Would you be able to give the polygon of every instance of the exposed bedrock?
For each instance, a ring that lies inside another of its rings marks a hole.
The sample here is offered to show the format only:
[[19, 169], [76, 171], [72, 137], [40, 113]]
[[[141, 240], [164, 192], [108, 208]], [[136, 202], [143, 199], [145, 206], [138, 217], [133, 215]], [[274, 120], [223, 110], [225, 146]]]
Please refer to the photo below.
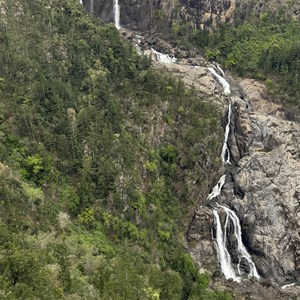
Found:
[[[233, 164], [227, 168], [227, 178], [222, 193], [216, 200], [220, 203], [226, 204], [237, 213], [241, 221], [244, 243], [250, 252], [259, 272], [263, 278], [273, 280], [280, 284], [296, 281], [300, 281], [300, 239], [299, 235], [300, 223], [300, 127], [298, 123], [286, 120], [285, 115], [281, 107], [266, 100], [265, 86], [247, 78], [239, 83], [240, 92], [234, 92], [231, 98], [233, 105], [233, 116], [230, 135], [228, 143], [231, 153]], [[207, 253], [211, 251], [213, 246], [206, 235], [202, 235], [202, 230], [197, 232], [197, 228], [203, 229], [203, 222], [209, 222], [204, 226], [212, 228], [213, 224], [212, 219], [205, 219], [202, 214], [208, 214], [203, 208], [199, 207], [192, 222], [188, 234], [188, 240], [192, 254], [198, 261], [200, 265], [205, 268], [207, 264]], [[213, 273], [216, 268], [209, 268]]]

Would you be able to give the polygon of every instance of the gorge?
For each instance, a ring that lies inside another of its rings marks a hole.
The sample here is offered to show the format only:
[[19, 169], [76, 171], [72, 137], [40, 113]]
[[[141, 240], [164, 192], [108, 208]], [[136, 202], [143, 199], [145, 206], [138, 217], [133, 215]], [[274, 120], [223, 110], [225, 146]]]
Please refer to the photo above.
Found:
[[0, 6], [0, 298], [11, 300], [25, 299], [88, 300], [292, 300], [300, 298], [300, 124], [300, 87], [299, 83], [300, 65], [300, 8], [297, 1], [273, 0], [260, 1], [252, 0], [149, 0], [52, 0], [1, 0]]
[[[223, 204], [230, 205], [236, 212], [240, 213], [243, 225], [243, 233], [241, 229], [240, 222], [235, 212], [226, 206], [216, 203], [217, 207], [211, 215], [210, 220], [214, 220], [214, 228], [219, 262], [223, 273], [227, 279], [232, 278], [239, 281], [240, 279], [236, 274], [246, 273], [259, 279], [260, 277], [254, 263], [242, 242], [242, 238], [246, 240], [248, 246], [258, 266], [259, 273], [266, 279], [274, 279], [279, 284], [286, 286], [286, 282], [294, 282], [299, 280], [299, 272], [297, 261], [299, 242], [299, 236], [293, 240], [293, 246], [288, 244], [280, 245], [276, 243], [269, 247], [264, 241], [262, 245], [257, 245], [259, 235], [268, 237], [269, 231], [264, 233], [262, 225], [270, 218], [265, 210], [261, 217], [259, 209], [255, 212], [253, 206], [259, 199], [253, 201], [253, 193], [258, 193], [251, 185], [251, 181], [241, 183], [243, 174], [250, 174], [254, 171], [248, 168], [248, 164], [253, 161], [274, 155], [268, 154], [273, 150], [275, 157], [277, 151], [276, 146], [269, 147], [270, 139], [279, 139], [269, 132], [273, 132], [278, 122], [284, 127], [288, 127], [292, 124], [294, 137], [299, 136], [298, 124], [288, 121], [281, 107], [265, 100], [264, 87], [255, 82], [254, 89], [250, 88], [246, 79], [240, 83], [234, 82], [234, 91], [227, 110], [227, 122], [225, 126], [225, 135], [221, 155], [223, 163], [228, 166], [227, 175], [222, 175], [204, 202], [207, 206], [210, 201], [215, 202], [214, 198], [221, 200]], [[290, 213], [295, 215], [288, 223], [282, 222], [281, 211], [276, 212], [278, 220], [276, 222], [272, 217], [274, 229], [283, 225], [280, 239], [284, 238], [286, 232], [298, 225], [291, 225], [298, 220], [295, 202], [291, 197], [289, 207]], [[209, 231], [211, 226], [196, 224], [198, 216], [209, 212], [200, 212], [198, 208], [187, 235], [189, 242], [193, 241], [193, 245], [199, 241], [200, 245], [193, 248], [203, 247], [203, 242], [198, 240], [202, 238], [197, 231], [197, 227], [206, 227]], [[208, 70], [224, 89], [224, 97], [230, 99], [231, 89], [229, 84], [224, 78], [224, 70], [216, 63], [215, 68], [208, 66]], [[152, 49], [158, 60], [163, 63], [174, 63], [177, 61], [165, 54], [160, 53]], [[237, 250], [231, 249], [236, 264], [236, 271], [233, 269], [229, 252], [226, 248], [227, 244], [231, 247], [237, 247]], [[191, 249], [192, 254], [200, 265], [207, 259], [205, 255], [201, 257]], [[184, 68], [191, 69], [195, 67], [183, 67], [184, 62], [179, 62], [179, 76], [185, 81], [184, 75], [180, 74]], [[259, 220], [263, 217], [266, 221], [258, 221], [257, 230], [263, 232], [256, 234], [252, 227], [255, 223], [255, 219]], [[258, 122], [265, 124], [265, 118], [273, 120], [273, 126], [266, 128]], [[221, 229], [221, 220], [218, 210], [225, 212], [224, 229]], [[274, 194], [276, 201], [282, 203], [276, 195], [284, 192], [277, 184], [276, 189], [282, 190]], [[164, 65], [176, 75], [177, 67]], [[202, 66], [198, 66], [200, 74], [206, 74], [202, 67], [207, 63], [201, 62]], [[280, 173], [280, 168], [277, 176], [290, 177], [289, 173]], [[282, 257], [279, 248], [290, 252]], [[275, 116], [268, 117], [263, 116], [267, 112]], [[198, 248], [197, 251], [205, 253], [209, 251]], [[296, 180], [293, 185], [293, 190], [297, 187]], [[222, 187], [225, 186], [224, 195], [222, 195]], [[242, 263], [243, 271], [239, 268]], [[206, 241], [211, 245], [213, 241]], [[259, 110], [253, 112], [253, 108]], [[267, 172], [263, 168], [261, 172]], [[227, 227], [231, 232], [227, 233]], [[283, 135], [277, 132], [284, 139]], [[297, 154], [293, 159], [297, 159]], [[230, 233], [235, 237], [230, 237]], [[285, 132], [289, 133], [290, 129]]]

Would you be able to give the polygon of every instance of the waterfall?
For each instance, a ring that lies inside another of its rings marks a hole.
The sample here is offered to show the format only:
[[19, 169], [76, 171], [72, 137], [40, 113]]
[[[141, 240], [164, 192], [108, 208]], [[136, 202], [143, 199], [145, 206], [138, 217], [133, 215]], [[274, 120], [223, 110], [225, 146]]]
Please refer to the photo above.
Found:
[[155, 56], [157, 61], [158, 61], [169, 64], [170, 63], [174, 63], [178, 60], [174, 57], [172, 57], [167, 54], [163, 54], [157, 51], [152, 48], [151, 49], [152, 52]]
[[141, 38], [142, 40], [142, 36], [138, 35], [136, 35], [137, 43], [135, 45], [136, 50], [139, 55], [142, 56], [143, 54], [143, 53], [142, 49], [140, 45], [142, 41]]
[[90, 3], [90, 13], [93, 14], [94, 10], [94, 0], [91, 0]]
[[[228, 243], [228, 230], [232, 223], [233, 229], [233, 235], [236, 242], [236, 250], [238, 258], [238, 262], [236, 267], [239, 275], [241, 275], [241, 264], [242, 260], [246, 261], [249, 268], [249, 272], [248, 277], [254, 277], [258, 279], [260, 278], [255, 265], [251, 258], [251, 256], [248, 252], [242, 241], [242, 236], [240, 223], [238, 218], [234, 211], [225, 206], [218, 204], [218, 207], [223, 209], [226, 213], [226, 217], [224, 226], [224, 230], [222, 231], [220, 219], [218, 214], [216, 210], [214, 210], [214, 218], [216, 225], [217, 229], [216, 238], [217, 244], [218, 256], [222, 271], [227, 279], [230, 278], [229, 276], [236, 276], [234, 271], [233, 275], [230, 271], [228, 264], [232, 267], [230, 256], [226, 246]], [[238, 280], [238, 277], [230, 277], [236, 280]], [[221, 237], [217, 235], [221, 235]]]
[[[242, 263], [246, 266], [249, 271], [248, 273], [248, 277], [254, 277], [260, 279], [255, 265], [251, 258], [251, 256], [248, 252], [242, 241], [242, 235], [240, 222], [235, 212], [227, 207], [217, 203], [217, 208], [213, 210], [215, 229], [215, 236], [213, 236], [217, 252], [218, 259], [222, 272], [227, 279], [231, 278], [235, 281], [240, 282], [242, 273], [241, 268]], [[228, 145], [232, 112], [232, 105], [230, 102], [228, 109], [227, 122], [225, 130], [221, 156], [222, 160], [225, 165], [231, 164], [230, 159], [230, 153]], [[224, 79], [225, 75], [221, 67], [215, 62], [216, 67], [222, 75], [221, 77], [213, 68], [207, 68], [223, 87], [225, 95], [230, 95], [230, 84]], [[210, 200], [220, 195], [221, 191], [226, 179], [226, 174], [221, 177], [216, 185], [208, 196], [206, 200]], [[237, 257], [237, 263], [233, 265], [230, 253], [227, 248], [229, 244], [234, 244], [234, 253]], [[223, 209], [226, 214], [223, 231], [218, 209]]]
[[217, 62], [216, 64], [217, 68], [220, 72], [222, 75], [222, 77], [225, 77], [225, 74], [223, 70], [219, 64]]
[[83, 4], [82, 0], [80, 0], [80, 4], [83, 5]]
[[221, 176], [218, 182], [214, 187], [212, 191], [208, 196], [206, 200], [209, 201], [214, 198], [220, 195], [222, 188], [225, 183], [226, 177], [226, 175], [222, 175], [224, 176]]
[[216, 224], [216, 243], [218, 259], [221, 267], [222, 272], [224, 275], [226, 279], [232, 278], [232, 279], [236, 281], [240, 281], [240, 280], [236, 275], [231, 263], [231, 258], [228, 251], [226, 247], [226, 237], [223, 233], [219, 215], [217, 211], [213, 209], [214, 219], [214, 220]]
[[228, 95], [232, 92], [230, 90], [230, 86], [229, 84], [223, 77], [216, 73], [216, 72], [213, 68], [209, 67], [208, 69], [213, 75], [214, 76], [215, 76], [218, 81], [222, 86], [224, 90], [224, 94], [227, 95]]
[[114, 7], [113, 5], [114, 13], [114, 23], [116, 28], [119, 29], [121, 28], [120, 23], [120, 7], [119, 2], [118, 0], [114, 0]]
[[230, 127], [232, 111], [232, 107], [230, 103], [228, 109], [228, 114], [227, 118], [228, 118], [227, 124], [225, 130], [224, 141], [223, 143], [221, 157], [224, 164], [231, 164], [230, 161], [230, 152], [228, 146], [228, 139], [230, 131]]
[[287, 284], [282, 286], [281, 289], [286, 289], [286, 288], [294, 286], [296, 283], [294, 282], [295, 283]]

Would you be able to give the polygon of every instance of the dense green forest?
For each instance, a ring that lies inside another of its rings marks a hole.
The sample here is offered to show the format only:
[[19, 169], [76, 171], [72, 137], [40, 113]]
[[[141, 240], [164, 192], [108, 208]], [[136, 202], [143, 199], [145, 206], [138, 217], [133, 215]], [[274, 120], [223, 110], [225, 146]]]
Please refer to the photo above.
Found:
[[227, 25], [222, 26], [220, 30], [211, 35], [208, 44], [206, 55], [209, 58], [219, 60], [236, 72], [240, 76], [248, 76], [265, 81], [271, 95], [280, 100], [288, 107], [294, 106], [300, 109], [300, 83], [299, 79], [300, 69], [300, 25], [299, 21], [291, 19], [282, 12], [278, 12], [277, 15], [266, 13], [257, 17], [250, 18], [247, 22], [237, 19], [235, 26]]
[[210, 291], [208, 274], [200, 274], [184, 248], [184, 234], [189, 210], [200, 199], [192, 196], [191, 189], [199, 191], [208, 189], [208, 170], [217, 170], [220, 164], [219, 154], [222, 131], [216, 108], [192, 90], [187, 90], [182, 83], [169, 75], [154, 70], [148, 58], [138, 56], [134, 48], [120, 38], [116, 29], [91, 18], [77, 0], [2, 0], [0, 10], [0, 264], [0, 299], [147, 299], [151, 300], [202, 299], [231, 299], [230, 294]]

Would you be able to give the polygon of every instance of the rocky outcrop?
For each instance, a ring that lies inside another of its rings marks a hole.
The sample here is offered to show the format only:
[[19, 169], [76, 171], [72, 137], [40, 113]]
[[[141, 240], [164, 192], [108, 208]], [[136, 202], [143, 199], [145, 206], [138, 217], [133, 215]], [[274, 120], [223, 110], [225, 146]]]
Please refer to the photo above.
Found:
[[[227, 179], [221, 195], [218, 199], [220, 203], [225, 204], [235, 211], [241, 220], [243, 240], [251, 255], [263, 280], [267, 279], [276, 282], [281, 285], [293, 282], [300, 282], [300, 238], [299, 234], [300, 224], [300, 127], [299, 123], [288, 121], [285, 113], [281, 107], [267, 100], [266, 91], [263, 85], [252, 80], [247, 79], [239, 82], [238, 86], [232, 97], [234, 117], [231, 124], [231, 131], [229, 142], [233, 165], [227, 169]], [[205, 208], [199, 207], [196, 211], [187, 235], [187, 239], [190, 251], [201, 267], [205, 268], [214, 261], [210, 257], [207, 259], [214, 243], [208, 240], [207, 235], [202, 234], [204, 226], [208, 229], [213, 227], [213, 221], [206, 218], [208, 214]], [[300, 297], [299, 288], [295, 287], [293, 292]], [[215, 273], [215, 267], [207, 269]]]
[[213, 215], [212, 210], [206, 207], [197, 208], [189, 227], [187, 239], [189, 247], [189, 251], [193, 258], [198, 264], [200, 270], [208, 270], [212, 273], [218, 272], [214, 246], [211, 241], [211, 234]]

